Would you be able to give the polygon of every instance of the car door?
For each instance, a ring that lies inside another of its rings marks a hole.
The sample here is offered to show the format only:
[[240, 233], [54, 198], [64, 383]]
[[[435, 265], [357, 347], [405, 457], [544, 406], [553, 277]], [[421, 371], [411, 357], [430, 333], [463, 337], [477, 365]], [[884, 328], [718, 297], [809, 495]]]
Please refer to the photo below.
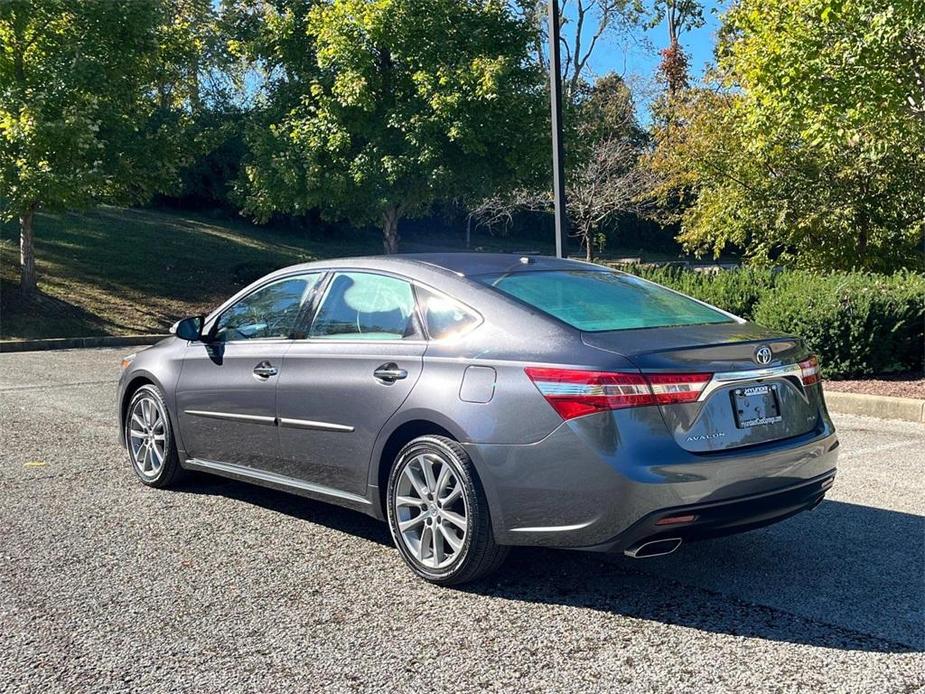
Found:
[[234, 464], [258, 469], [272, 467], [280, 458], [279, 440], [276, 423], [276, 390], [284, 355], [292, 343], [292, 333], [301, 311], [307, 306], [313, 289], [320, 278], [321, 273], [305, 273], [268, 282], [234, 303], [215, 318], [206, 341], [189, 343], [176, 392], [180, 435], [189, 457], [206, 461]]
[[332, 274], [304, 339], [295, 341], [286, 354], [279, 380], [277, 408], [282, 459], [277, 472], [334, 490], [360, 496], [366, 495], [368, 467], [374, 442], [385, 422], [404, 402], [420, 376], [426, 344], [420, 328], [411, 283], [401, 278], [372, 272], [344, 271]]

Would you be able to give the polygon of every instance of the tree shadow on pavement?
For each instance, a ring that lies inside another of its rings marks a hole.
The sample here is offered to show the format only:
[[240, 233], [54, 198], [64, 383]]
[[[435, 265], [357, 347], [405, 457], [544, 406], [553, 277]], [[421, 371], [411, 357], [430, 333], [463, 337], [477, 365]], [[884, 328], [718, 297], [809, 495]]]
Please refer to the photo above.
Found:
[[[616, 555], [535, 548], [515, 548], [499, 573], [458, 590], [506, 599], [583, 608], [719, 633], [846, 650], [907, 654], [925, 650], [925, 586], [925, 517], [828, 500], [814, 511], [764, 529], [745, 534], [686, 545], [671, 556], [637, 561]], [[362, 514], [289, 494], [234, 481], [204, 476], [195, 478], [180, 489], [189, 493], [218, 494], [386, 545], [392, 545], [387, 525]]]

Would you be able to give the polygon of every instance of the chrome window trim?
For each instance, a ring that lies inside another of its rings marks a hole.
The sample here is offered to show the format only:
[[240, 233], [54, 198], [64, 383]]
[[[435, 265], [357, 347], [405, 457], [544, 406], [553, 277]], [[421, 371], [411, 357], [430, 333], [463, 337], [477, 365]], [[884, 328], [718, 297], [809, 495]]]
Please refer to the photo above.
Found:
[[703, 390], [698, 398], [698, 402], [704, 401], [715, 391], [720, 388], [742, 382], [770, 379], [784, 379], [788, 378], [795, 379], [800, 386], [798, 390], [803, 398], [807, 399], [802, 383], [802, 369], [798, 363], [779, 366], [762, 368], [743, 371], [724, 372], [714, 373], [712, 378]]

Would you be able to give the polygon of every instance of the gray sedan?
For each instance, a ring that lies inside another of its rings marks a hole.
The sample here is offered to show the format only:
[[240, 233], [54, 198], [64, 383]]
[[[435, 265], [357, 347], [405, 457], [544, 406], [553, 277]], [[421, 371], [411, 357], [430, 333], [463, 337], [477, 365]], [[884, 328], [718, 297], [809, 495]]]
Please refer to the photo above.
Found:
[[823, 400], [818, 363], [799, 338], [774, 332], [653, 283], [596, 265], [545, 257], [496, 254], [425, 254], [333, 260], [289, 267], [266, 276], [236, 294], [209, 315], [185, 319], [173, 327], [174, 336], [124, 359], [118, 394], [121, 437], [138, 478], [150, 487], [168, 487], [189, 469], [225, 476], [345, 506], [387, 521], [401, 555], [413, 572], [434, 583], [457, 584], [483, 577], [501, 564], [510, 545], [537, 545], [620, 552], [639, 558], [671, 553], [684, 542], [762, 527], [819, 504], [834, 480], [838, 441]]

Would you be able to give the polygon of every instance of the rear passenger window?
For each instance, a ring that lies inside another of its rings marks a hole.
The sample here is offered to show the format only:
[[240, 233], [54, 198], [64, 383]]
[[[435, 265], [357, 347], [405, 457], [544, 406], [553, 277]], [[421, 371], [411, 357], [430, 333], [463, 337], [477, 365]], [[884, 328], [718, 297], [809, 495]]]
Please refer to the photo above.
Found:
[[476, 327], [481, 321], [480, 317], [453, 299], [429, 291], [420, 287], [416, 287], [420, 307], [428, 335], [432, 339], [437, 340], [461, 336]]
[[420, 337], [414, 314], [415, 303], [411, 285], [407, 282], [389, 276], [358, 272], [344, 272], [335, 274], [310, 329], [310, 337], [318, 339], [381, 340], [396, 340]]

